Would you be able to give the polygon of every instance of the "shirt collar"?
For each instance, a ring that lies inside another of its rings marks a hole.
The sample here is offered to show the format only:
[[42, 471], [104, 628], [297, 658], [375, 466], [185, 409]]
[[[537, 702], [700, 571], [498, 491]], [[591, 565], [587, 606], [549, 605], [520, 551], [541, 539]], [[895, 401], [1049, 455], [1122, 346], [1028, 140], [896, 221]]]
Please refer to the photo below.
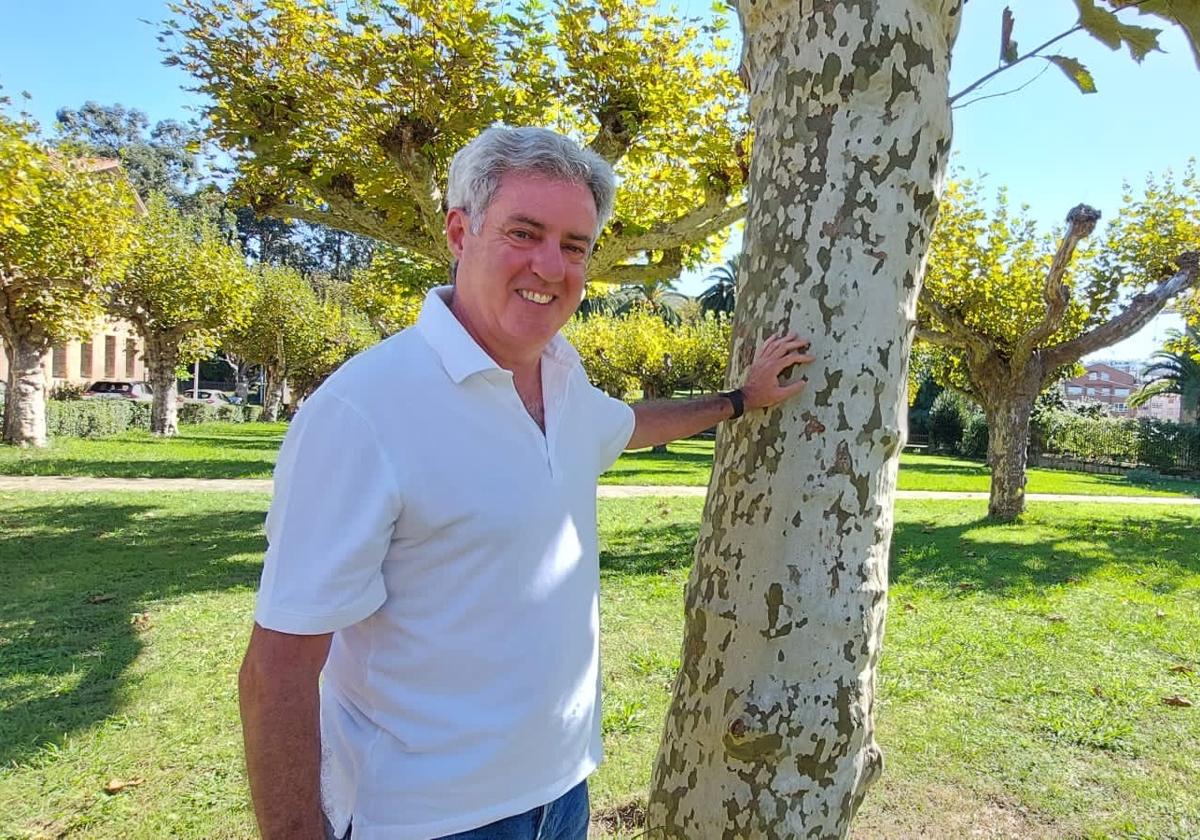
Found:
[[[453, 286], [441, 286], [429, 290], [416, 323], [416, 329], [439, 357], [448, 375], [457, 385], [473, 374], [484, 371], [502, 369], [470, 335], [450, 310], [449, 302], [453, 293]], [[555, 334], [542, 353], [542, 360], [566, 366], [573, 365], [580, 360], [578, 353], [561, 334]]]

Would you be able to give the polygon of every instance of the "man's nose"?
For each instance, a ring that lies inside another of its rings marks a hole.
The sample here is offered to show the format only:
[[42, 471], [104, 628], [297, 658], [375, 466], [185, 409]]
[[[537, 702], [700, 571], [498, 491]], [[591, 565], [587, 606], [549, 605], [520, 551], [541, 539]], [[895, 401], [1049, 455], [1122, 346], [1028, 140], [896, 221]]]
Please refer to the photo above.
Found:
[[531, 258], [531, 270], [541, 279], [548, 282], [560, 282], [564, 279], [566, 271], [566, 262], [559, 243], [547, 238], [541, 242], [534, 252]]

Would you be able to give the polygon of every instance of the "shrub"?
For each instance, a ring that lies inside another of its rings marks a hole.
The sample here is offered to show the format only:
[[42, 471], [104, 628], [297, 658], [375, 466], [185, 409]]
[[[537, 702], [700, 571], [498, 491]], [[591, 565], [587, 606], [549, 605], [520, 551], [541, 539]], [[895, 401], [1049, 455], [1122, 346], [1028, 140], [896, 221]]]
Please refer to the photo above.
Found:
[[1129, 464], [1150, 467], [1163, 472], [1192, 473], [1200, 472], [1200, 425], [1192, 424], [1184, 425], [1159, 420], [1085, 416], [1069, 411], [1048, 411], [1039, 418], [1039, 433], [1045, 451], [1083, 460]]
[[986, 458], [988, 453], [989, 439], [989, 432], [986, 418], [982, 412], [971, 414], [964, 429], [959, 446], [960, 455], [970, 458]]
[[938, 395], [929, 411], [929, 439], [931, 448], [936, 451], [958, 451], [962, 439], [963, 433], [972, 415], [979, 411], [971, 401], [959, 392], [948, 389]]
[[62, 401], [70, 401], [81, 400], [84, 392], [84, 387], [78, 384], [67, 382], [55, 384], [50, 390], [48, 399]]

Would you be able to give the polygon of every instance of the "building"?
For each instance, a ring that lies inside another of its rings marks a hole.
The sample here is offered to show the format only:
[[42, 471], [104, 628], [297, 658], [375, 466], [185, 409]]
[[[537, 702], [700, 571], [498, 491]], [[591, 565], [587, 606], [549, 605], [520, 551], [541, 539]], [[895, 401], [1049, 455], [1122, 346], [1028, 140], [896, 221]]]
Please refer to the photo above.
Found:
[[1129, 407], [1128, 402], [1130, 397], [1141, 389], [1140, 371], [1143, 365], [1137, 362], [1122, 362], [1114, 364], [1100, 362], [1086, 365], [1086, 371], [1082, 376], [1067, 380], [1062, 384], [1064, 400], [1069, 401], [1091, 401], [1103, 404], [1113, 416], [1134, 418], [1139, 417], [1154, 418], [1178, 422], [1180, 417], [1180, 404], [1178, 395], [1162, 395], [1152, 398], [1147, 404], [1136, 409]]
[[[94, 333], [85, 339], [69, 341], [54, 347], [42, 361], [50, 387], [61, 384], [85, 385], [99, 379], [127, 379], [142, 381], [146, 378], [143, 342], [131, 325], [116, 319], [107, 318], [97, 324]], [[7, 381], [9, 370], [8, 357], [0, 346], [0, 381]]]

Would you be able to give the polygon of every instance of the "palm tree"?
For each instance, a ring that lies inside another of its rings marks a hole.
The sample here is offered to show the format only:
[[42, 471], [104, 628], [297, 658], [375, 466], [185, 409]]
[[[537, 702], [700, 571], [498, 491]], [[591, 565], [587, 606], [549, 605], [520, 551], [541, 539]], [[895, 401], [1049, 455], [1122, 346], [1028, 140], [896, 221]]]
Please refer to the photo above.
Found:
[[1180, 398], [1181, 410], [1180, 423], [1196, 423], [1200, 417], [1200, 335], [1194, 327], [1188, 326], [1184, 334], [1172, 329], [1165, 349], [1152, 354], [1153, 363], [1144, 369], [1143, 374], [1152, 380], [1128, 401], [1131, 407], [1139, 407], [1158, 394], [1177, 394]]
[[736, 297], [736, 286], [741, 254], [736, 254], [708, 275], [707, 280], [714, 281], [712, 285], [701, 294], [698, 299], [702, 312], [733, 314]]
[[674, 291], [674, 282], [669, 280], [665, 281], [652, 279], [638, 283], [630, 284], [622, 288], [617, 294], [621, 296], [621, 301], [614, 311], [617, 316], [625, 315], [638, 309], [645, 309], [658, 316], [669, 325], [675, 326], [681, 322], [680, 314], [666, 301], [665, 294]]

